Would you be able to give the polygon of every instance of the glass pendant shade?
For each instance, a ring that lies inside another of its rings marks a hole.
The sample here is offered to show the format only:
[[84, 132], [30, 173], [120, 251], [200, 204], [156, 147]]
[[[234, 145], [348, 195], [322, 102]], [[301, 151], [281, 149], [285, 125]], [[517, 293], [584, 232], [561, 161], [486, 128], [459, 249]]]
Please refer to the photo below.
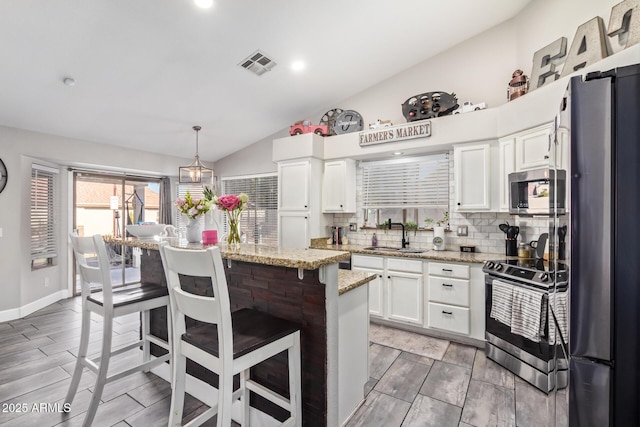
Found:
[[214, 171], [200, 162], [198, 150], [198, 133], [202, 128], [199, 126], [194, 126], [193, 129], [196, 133], [196, 152], [194, 161], [190, 165], [179, 167], [179, 183], [185, 183], [209, 185], [213, 185]]

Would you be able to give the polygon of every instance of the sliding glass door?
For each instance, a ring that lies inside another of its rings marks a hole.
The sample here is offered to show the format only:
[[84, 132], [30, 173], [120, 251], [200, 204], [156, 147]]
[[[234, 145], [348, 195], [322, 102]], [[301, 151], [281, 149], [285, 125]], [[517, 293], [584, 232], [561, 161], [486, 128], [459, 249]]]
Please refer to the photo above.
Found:
[[[159, 223], [160, 197], [159, 198], [161, 182], [159, 178], [153, 178], [114, 174], [76, 171], [74, 175], [74, 209], [73, 228], [82, 236], [91, 236], [97, 234], [119, 237], [127, 236], [126, 225], [148, 222]], [[138, 282], [140, 278], [140, 249], [127, 247], [121, 244], [106, 244], [110, 261], [112, 286], [116, 287]], [[78, 277], [74, 274], [74, 285], [75, 295], [80, 293], [80, 283]]]

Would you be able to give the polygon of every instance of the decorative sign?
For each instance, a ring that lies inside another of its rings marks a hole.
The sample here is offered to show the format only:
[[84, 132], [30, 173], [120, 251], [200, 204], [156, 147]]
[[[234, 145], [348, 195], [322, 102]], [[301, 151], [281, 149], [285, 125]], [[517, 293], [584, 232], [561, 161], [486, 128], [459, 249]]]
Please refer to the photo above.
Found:
[[333, 132], [338, 135], [348, 133], [360, 131], [363, 129], [363, 120], [361, 115], [357, 112], [353, 110], [345, 110], [338, 114], [336, 118], [333, 125]]
[[418, 138], [422, 138], [431, 136], [431, 122], [426, 120], [419, 121], [380, 129], [364, 130], [359, 133], [359, 145], [362, 147], [372, 145], [399, 141]]
[[[567, 54], [567, 39], [562, 37], [534, 53], [531, 77], [531, 90], [534, 90], [605, 58], [610, 54], [607, 41], [613, 43], [617, 40], [617, 44], [623, 49], [627, 48], [640, 42], [640, 0], [625, 0], [612, 7], [607, 30], [601, 17], [596, 17], [579, 26]], [[564, 62], [561, 71], [556, 68]]]

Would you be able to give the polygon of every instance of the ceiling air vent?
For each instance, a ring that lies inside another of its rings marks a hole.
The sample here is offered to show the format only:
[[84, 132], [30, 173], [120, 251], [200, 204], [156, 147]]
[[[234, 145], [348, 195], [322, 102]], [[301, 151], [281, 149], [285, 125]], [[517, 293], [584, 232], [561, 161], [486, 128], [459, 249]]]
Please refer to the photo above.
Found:
[[259, 76], [260, 76], [269, 71], [277, 64], [271, 59], [263, 52], [257, 50], [238, 64], [239, 65], [249, 71]]

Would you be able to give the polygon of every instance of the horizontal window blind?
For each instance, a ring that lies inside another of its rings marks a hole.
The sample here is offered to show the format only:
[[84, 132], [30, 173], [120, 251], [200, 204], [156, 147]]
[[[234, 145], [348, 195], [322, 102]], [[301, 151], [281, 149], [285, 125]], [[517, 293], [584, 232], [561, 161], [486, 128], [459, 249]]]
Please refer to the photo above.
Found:
[[[49, 264], [51, 259], [57, 257], [56, 218], [56, 211], [55, 207], [56, 199], [56, 184], [58, 173], [56, 169], [50, 168], [32, 163], [31, 186], [30, 215], [31, 241], [31, 258], [33, 266], [39, 266]], [[39, 261], [35, 263], [32, 261]]]
[[[177, 183], [177, 198], [184, 198], [187, 192], [189, 192], [193, 200], [198, 199], [204, 199], [204, 195], [203, 186], [200, 184], [183, 184]], [[176, 214], [175, 227], [180, 230], [185, 231], [187, 222], [189, 218], [183, 214], [176, 208]], [[204, 225], [204, 215], [201, 215], [199, 219]]]
[[366, 161], [360, 162], [363, 179], [363, 208], [374, 208], [447, 207], [449, 202], [449, 162], [447, 153], [427, 156], [379, 161]]
[[[277, 245], [277, 207], [278, 193], [277, 174], [268, 174], [234, 178], [222, 178], [223, 194], [233, 194], [246, 193], [249, 197], [249, 207], [242, 213], [240, 224], [240, 233], [246, 233], [248, 243], [271, 245]], [[223, 219], [225, 232], [228, 232], [226, 214]]]

